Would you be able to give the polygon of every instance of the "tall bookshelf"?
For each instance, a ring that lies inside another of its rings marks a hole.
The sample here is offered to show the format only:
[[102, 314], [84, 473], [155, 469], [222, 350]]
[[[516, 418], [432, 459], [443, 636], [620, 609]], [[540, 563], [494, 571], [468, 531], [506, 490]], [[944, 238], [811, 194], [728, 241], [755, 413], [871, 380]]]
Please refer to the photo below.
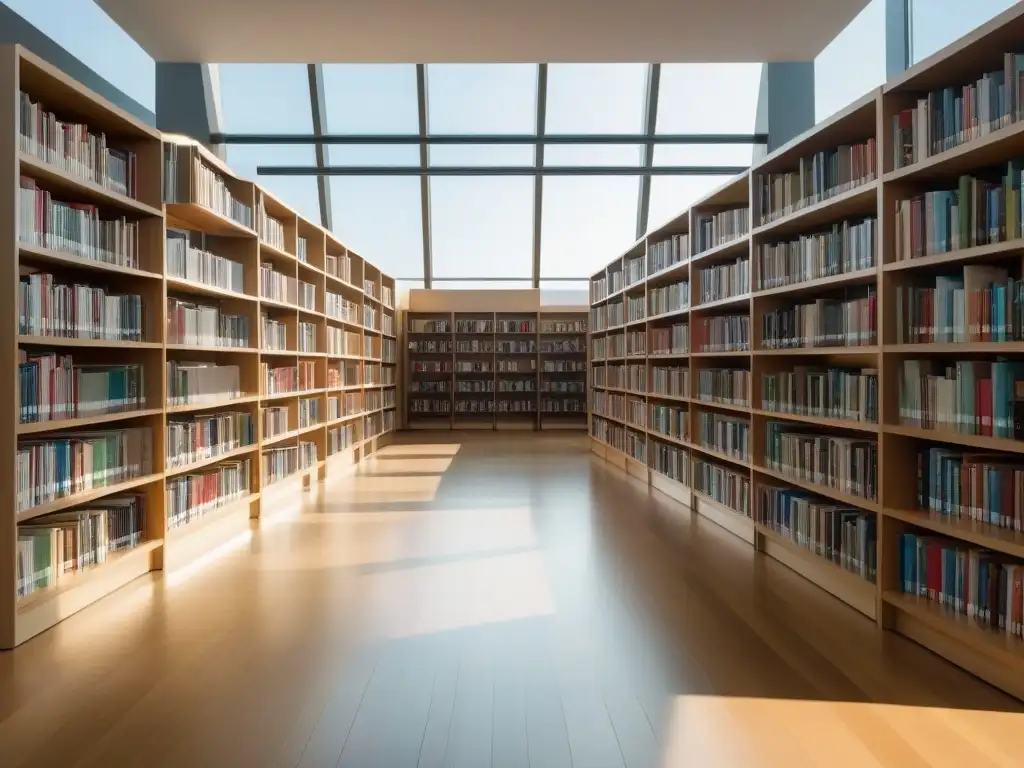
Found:
[[[248, 529], [266, 507], [319, 480], [346, 472], [381, 445], [394, 425], [397, 392], [394, 280], [259, 187], [238, 177], [215, 156], [187, 138], [158, 134], [17, 45], [0, 47], [0, 85], [10, 96], [0, 132], [0, 154], [10, 162], [7, 198], [0, 198], [0, 227], [17, 257], [8, 284], [10, 313], [0, 332], [17, 356], [8, 397], [6, 472], [11, 495], [0, 531], [0, 630], [0, 648], [12, 648], [141, 575], [160, 569], [174, 569]], [[327, 306], [328, 292], [346, 295], [354, 311], [341, 318]], [[333, 338], [343, 347], [329, 347], [330, 327], [350, 332]]]
[[[630, 248], [591, 278], [590, 434], [593, 451], [777, 559], [888, 630], [899, 632], [1019, 698], [1023, 698], [1024, 549], [1020, 419], [1024, 409], [1024, 331], [1020, 176], [1024, 155], [1024, 58], [1014, 55], [1024, 34], [1024, 6], [1017, 5], [774, 152]], [[655, 289], [688, 279], [689, 303], [667, 314], [649, 303]], [[686, 238], [682, 257], [676, 264], [659, 263], [671, 237]], [[987, 120], [954, 117], [964, 104], [993, 109]], [[814, 472], [812, 456], [833, 456], [842, 473]], [[720, 227], [708, 222], [717, 214], [739, 209]], [[687, 334], [664, 335], [671, 324], [687, 325]]]
[[[559, 307], [541, 308], [537, 290], [448, 291], [418, 290], [411, 293], [405, 319], [406, 378], [405, 425], [413, 429], [583, 429], [586, 425], [586, 308]], [[499, 311], [483, 311], [483, 307], [500, 307]]]

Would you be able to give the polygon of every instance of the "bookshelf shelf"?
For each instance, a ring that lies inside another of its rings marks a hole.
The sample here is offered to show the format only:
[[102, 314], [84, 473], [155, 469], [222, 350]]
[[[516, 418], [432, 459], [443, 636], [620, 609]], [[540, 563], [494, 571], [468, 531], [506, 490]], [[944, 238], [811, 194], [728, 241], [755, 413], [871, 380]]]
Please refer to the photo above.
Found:
[[755, 299], [779, 295], [799, 296], [806, 294], [817, 294], [821, 288], [826, 287], [830, 288], [871, 284], [877, 280], [877, 270], [874, 267], [867, 269], [825, 277], [807, 281], [791, 283], [786, 285], [754, 291], [752, 295]]
[[1012, 529], [1002, 528], [968, 519], [958, 519], [932, 512], [885, 507], [883, 511], [885, 516], [937, 533], [1019, 558], [1024, 558], [1024, 533]]
[[865, 357], [878, 355], [878, 346], [819, 346], [817, 347], [806, 347], [775, 349], [757, 349], [752, 352], [756, 356], [860, 356]]
[[759, 239], [767, 237], [780, 238], [791, 235], [797, 235], [804, 231], [811, 231], [816, 227], [859, 215], [873, 213], [877, 207], [878, 181], [870, 181], [814, 204], [803, 207], [790, 214], [753, 229], [752, 238]]
[[873, 433], [877, 433], [881, 431], [880, 425], [876, 423], [831, 418], [784, 412], [778, 412], [760, 409], [752, 409], [753, 414], [770, 420], [791, 421], [813, 424], [834, 429]]
[[751, 297], [751, 293], [745, 293], [741, 295], [730, 297], [704, 303], [699, 303], [693, 304], [690, 308], [691, 313], [695, 313], [712, 310], [739, 307], [743, 305], [748, 304]]
[[897, 272], [966, 263], [983, 260], [1007, 259], [1019, 256], [1024, 250], [1024, 239], [1016, 238], [1011, 240], [991, 244], [959, 249], [949, 252], [890, 262], [882, 265], [882, 271], [887, 272]]
[[[0, 529], [0, 605], [0, 649], [12, 648], [149, 571], [185, 565], [260, 519], [266, 479], [285, 476], [304, 488], [327, 477], [327, 452], [347, 452], [349, 466], [372, 454], [388, 440], [396, 418], [383, 410], [381, 332], [362, 328], [383, 322], [381, 295], [396, 288], [394, 280], [252, 183], [236, 176], [222, 161], [190, 138], [158, 133], [20, 47], [4, 46], [0, 55], [0, 86], [9, 93], [0, 148], [10, 159], [12, 193], [0, 200], [0, 230], [16, 255], [14, 280], [8, 282], [8, 306], [16, 308], [0, 329], [19, 354], [8, 390], [7, 452], [0, 481], [9, 490], [12, 513]], [[103, 288], [123, 297], [117, 328], [104, 327], [103, 336], [141, 341], [32, 336], [46, 326], [46, 281], [35, 274], [52, 275], [53, 284]], [[199, 513], [182, 490], [191, 475], [211, 476], [243, 496], [183, 526], [170, 525]], [[66, 206], [94, 204], [105, 233], [79, 244], [46, 226]], [[245, 446], [168, 468], [168, 458], [203, 456], [196, 441], [212, 418], [231, 424]], [[76, 156], [101, 158], [95, 165], [43, 161], [63, 154], [46, 144], [62, 127], [71, 152], [81, 136], [93, 143]], [[21, 424], [22, 414], [86, 414], [105, 401], [136, 403], [141, 409]], [[282, 439], [262, 440], [263, 410], [280, 407], [295, 428]], [[52, 499], [47, 490], [80, 488], [138, 472], [138, 477], [75, 493], [19, 510], [23, 499]], [[330, 288], [349, 320], [329, 323], [322, 311]], [[331, 364], [324, 346], [339, 325], [346, 331], [339, 349], [346, 356]], [[63, 537], [66, 526], [91, 526], [91, 537]], [[103, 561], [99, 566], [62, 571], [56, 563]], [[342, 404], [351, 414], [333, 422], [323, 418]], [[256, 394], [276, 387], [304, 389], [272, 396]], [[327, 266], [347, 278], [341, 288], [324, 270]], [[118, 530], [123, 550], [107, 551]], [[260, 299], [263, 280], [277, 299]], [[284, 352], [262, 351], [269, 345], [290, 347]], [[262, 313], [281, 325], [262, 325]], [[366, 284], [369, 297], [348, 281]], [[324, 395], [344, 391], [333, 404]], [[58, 131], [41, 132], [45, 120]], [[276, 277], [260, 272], [269, 263]]]
[[719, 260], [742, 255], [749, 251], [749, 245], [750, 235], [748, 234], [742, 236], [701, 252], [693, 254], [689, 261], [689, 265], [700, 262], [700, 267]]
[[883, 427], [886, 433], [919, 439], [924, 441], [939, 442], [991, 451], [1007, 453], [1024, 453], [1024, 441], [1007, 438], [1000, 438], [956, 432], [950, 430], [928, 429], [905, 425], [887, 424]]
[[894, 344], [884, 345], [883, 350], [887, 354], [913, 355], [922, 354], [970, 355], [981, 354], [1019, 354], [1024, 353], [1024, 342], [966, 342], [962, 343], [932, 343], [910, 344]]
[[759, 465], [753, 465], [753, 470], [757, 473], [768, 476], [792, 486], [806, 490], [824, 498], [832, 500], [868, 511], [877, 513], [881, 511], [879, 504], [866, 498], [847, 493], [837, 489], [800, 479], [784, 473]]
[[747, 468], [751, 468], [751, 462], [747, 459], [735, 456], [715, 449], [691, 442], [685, 443], [689, 449], [701, 453], [719, 460]]

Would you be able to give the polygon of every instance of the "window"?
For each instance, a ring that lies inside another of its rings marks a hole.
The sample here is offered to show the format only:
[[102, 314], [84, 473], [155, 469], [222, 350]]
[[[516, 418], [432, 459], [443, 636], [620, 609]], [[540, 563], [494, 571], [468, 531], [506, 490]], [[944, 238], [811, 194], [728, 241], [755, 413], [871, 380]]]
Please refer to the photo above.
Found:
[[1014, 5], [1016, 0], [973, 0], [968, 3], [961, 0], [911, 0], [912, 8], [912, 46], [913, 64], [921, 61]]
[[532, 274], [532, 242], [534, 183], [530, 177], [434, 177], [430, 179], [433, 274], [434, 279], [457, 277], [514, 277], [529, 278]]
[[645, 111], [647, 64], [551, 64], [548, 69], [546, 127], [547, 133], [641, 133]]
[[424, 272], [423, 265], [422, 226], [419, 179], [411, 177], [336, 177], [330, 177], [333, 226], [333, 231], [340, 240], [390, 276], [397, 278], [422, 280]]
[[434, 280], [431, 287], [434, 289], [453, 290], [523, 290], [532, 288], [531, 280], [519, 281], [488, 281], [484, 280], [470, 281]]
[[319, 199], [316, 176], [257, 176], [257, 166], [315, 166], [315, 155], [312, 145], [227, 145], [226, 163], [236, 175], [254, 182], [291, 207], [300, 215], [313, 222], [320, 223]]
[[747, 134], [755, 132], [755, 121], [761, 75], [761, 64], [727, 63], [723, 64], [663, 64], [661, 70], [656, 131], [663, 134], [708, 133], [734, 133]]
[[428, 102], [428, 128], [432, 134], [531, 134], [536, 129], [537, 64], [431, 64], [427, 66]]
[[861, 12], [815, 59], [815, 121], [820, 122], [886, 81], [886, 49], [885, 0], [872, 0]]
[[328, 130], [332, 133], [365, 134], [381, 133], [390, 134], [418, 134], [418, 107], [416, 85], [416, 66], [411, 64], [325, 64], [323, 68], [325, 113]]
[[564, 277], [578, 278], [588, 276], [628, 247], [635, 239], [640, 176], [615, 177], [546, 177], [543, 188], [540, 275], [547, 278]]
[[307, 69], [305, 64], [219, 64], [219, 71], [224, 132], [235, 133], [312, 133], [312, 122]]
[[647, 232], [649, 232], [659, 227], [688, 209], [691, 205], [704, 197], [726, 182], [732, 176], [654, 176], [652, 179]]

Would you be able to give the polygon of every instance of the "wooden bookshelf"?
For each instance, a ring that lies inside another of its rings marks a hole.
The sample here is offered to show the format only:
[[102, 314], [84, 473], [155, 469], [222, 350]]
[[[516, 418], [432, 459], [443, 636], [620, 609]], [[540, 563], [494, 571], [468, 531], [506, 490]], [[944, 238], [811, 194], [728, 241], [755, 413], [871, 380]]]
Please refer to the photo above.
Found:
[[409, 429], [486, 429], [493, 430], [586, 429], [587, 311], [585, 307], [541, 307], [537, 289], [469, 291], [411, 290], [404, 323], [406, 385], [405, 424]]
[[[637, 477], [643, 463], [650, 486], [746, 540], [887, 629], [899, 632], [1017, 697], [1024, 698], [1019, 672], [1024, 664], [1024, 639], [934, 600], [903, 591], [902, 552], [906, 542], [921, 542], [965, 558], [984, 550], [998, 565], [1024, 565], [1024, 521], [1016, 521], [1016, 507], [1000, 507], [1014, 517], [1009, 527], [988, 523], [982, 497], [964, 498], [964, 509], [926, 510], [918, 497], [919, 457], [932, 448], [976, 458], [989, 467], [1019, 466], [1024, 439], [977, 433], [975, 408], [959, 427], [914, 423], [900, 413], [905, 361], [923, 360], [926, 372], [970, 360], [1024, 362], [1024, 339], [963, 341], [941, 337], [914, 344], [912, 324], [897, 314], [910, 289], [935, 288], [935, 277], [963, 279], [965, 267], [998, 267], [1013, 279], [1021, 279], [1024, 236], [1008, 225], [1019, 222], [1020, 182], [1007, 171], [1009, 161], [1024, 157], [1024, 109], [981, 131], [976, 125], [897, 166], [896, 119], [906, 110], [918, 110], [930, 91], [974, 85], [1005, 66], [1004, 54], [1016, 52], [1024, 26], [1024, 6], [1018, 4], [879, 89], [874, 90], [760, 161], [751, 169], [654, 232], [593, 276], [589, 421], [594, 452]], [[815, 553], [797, 531], [766, 523], [771, 487], [806, 491], [818, 502], [857, 510], [857, 524], [875, 525], [874, 572]], [[909, 201], [935, 191], [957, 190], [963, 174], [1000, 186], [1009, 205], [990, 229], [984, 211], [976, 214], [983, 230], [954, 241], [950, 224], [950, 249], [938, 229], [924, 247], [901, 258], [900, 251], [918, 242], [903, 238], [900, 218]], [[650, 349], [617, 357], [604, 352], [616, 330], [603, 320], [604, 306], [688, 275], [691, 289], [689, 308], [646, 316], [647, 334], [679, 317], [692, 325], [688, 352]], [[766, 458], [776, 422], [787, 432], [818, 435], [836, 444], [874, 445], [873, 499], [858, 485], [831, 485], [770, 466]], [[866, 142], [875, 143], [860, 156], [859, 172], [819, 196], [801, 197], [776, 213], [771, 200], [785, 188], [762, 185], [765, 175], [797, 172], [814, 153]], [[829, 298], [866, 310], [827, 346], [778, 346], [775, 323], [795, 306]], [[636, 425], [627, 414], [597, 412], [610, 395], [641, 399], [634, 386], [608, 374], [613, 365], [646, 364], [648, 406], [675, 406], [683, 413], [686, 435], [665, 434], [662, 424]], [[789, 377], [799, 372], [844, 371], [843, 386], [873, 386], [874, 415], [845, 405], [790, 401]], [[822, 260], [795, 274], [777, 271], [778, 245], [834, 231], [859, 244], [851, 259], [821, 272]], [[747, 247], [751, 260], [749, 295], [700, 301], [700, 268], [733, 260]], [[750, 319], [750, 344], [745, 350], [701, 351], [693, 328], [701, 319], [742, 311]], [[698, 414], [714, 412], [749, 421], [749, 461], [701, 443]], [[695, 222], [732, 204], [749, 206], [750, 234], [703, 250], [694, 248]], [[741, 475], [750, 489], [750, 508], [739, 511], [701, 491], [696, 477], [699, 460]], [[740, 369], [750, 372], [746, 402], [701, 402], [698, 393], [700, 371]], [[648, 270], [645, 279], [616, 279], [640, 253], [654, 254], [669, 234], [690, 232], [690, 249], [679, 263]], [[654, 392], [650, 371], [674, 362], [690, 371], [688, 392]], [[655, 453], [667, 444], [686, 453], [669, 478]], [[975, 400], [953, 400], [945, 412], [934, 399], [920, 406], [937, 414], [975, 407]], [[943, 325], [962, 339], [973, 325], [991, 321], [966, 317]], [[949, 480], [961, 492], [990, 475], [971, 474]], [[1012, 383], [1003, 402], [1015, 397]], [[1016, 482], [1007, 473], [1002, 486]]]
[[[267, 498], [273, 507], [312, 482], [343, 474], [386, 442], [393, 428], [398, 386], [394, 280], [258, 186], [237, 176], [218, 158], [188, 138], [157, 133], [17, 45], [0, 47], [0, 85], [9, 95], [0, 136], [0, 154], [10, 162], [6, 197], [0, 197], [0, 228], [17, 256], [8, 284], [11, 307], [21, 302], [20, 276], [52, 275], [52, 283], [103, 287], [106, 297], [121, 296], [121, 332], [132, 337], [85, 338], [96, 329], [73, 327], [54, 336], [57, 320], [27, 322], [11, 311], [0, 330], [12, 348], [34, 360], [70, 355], [74, 364], [136, 372], [115, 399], [125, 406], [113, 411], [110, 383], [104, 400], [77, 403], [78, 412], [48, 409], [41, 371], [33, 381], [19, 364], [5, 394], [9, 402], [6, 454], [1, 458], [11, 492], [0, 531], [0, 614], [0, 649], [12, 648], [136, 578], [158, 570], [180, 567], [259, 522]], [[141, 502], [138, 539], [95, 564], [82, 562], [51, 579], [19, 581], [20, 531], [52, 521], [48, 515], [98, 509], [130, 494]], [[19, 452], [59, 437], [73, 440], [137, 427], [148, 435], [149, 461], [127, 450], [128, 473], [26, 503], [20, 494], [32, 477], [17, 474]], [[21, 136], [20, 116], [32, 113], [18, 99], [19, 90], [59, 120], [86, 124], [90, 132], [105, 134], [109, 149], [134, 152], [129, 171], [120, 175], [117, 163], [128, 155], [111, 155], [109, 175], [73, 160], [74, 151], [54, 153]], [[21, 191], [31, 183], [58, 202], [93, 205], [107, 241], [94, 234], [92, 250], [25, 222], [26, 210], [44, 211], [43, 193]], [[253, 423], [252, 440], [170, 457], [170, 436], [180, 422], [230, 412]], [[230, 498], [180, 520], [172, 517], [170, 492], [186, 477], [245, 460], [235, 475], [244, 486]], [[249, 342], [230, 347], [206, 336], [172, 337], [168, 300], [214, 308], [249, 324]], [[203, 400], [170, 398], [168, 362], [237, 368], [237, 389]], [[295, 448], [312, 445], [307, 461], [273, 483], [263, 469], [265, 449]], [[264, 363], [276, 367], [307, 365], [302, 390], [269, 394], [260, 369]], [[282, 408], [290, 430], [273, 438], [264, 437], [260, 416], [266, 407]], [[260, 266], [270, 267], [290, 286], [287, 295], [264, 295], [260, 285]], [[281, 323], [285, 338], [280, 350], [266, 344], [259, 324], [263, 313]], [[343, 355], [328, 355], [328, 327], [349, 329], [352, 348]], [[326, 313], [327, 290], [345, 295], [355, 309], [341, 321]], [[229, 210], [201, 191], [212, 178], [222, 194], [243, 207]], [[345, 281], [327, 272], [329, 256], [352, 267]], [[334, 396], [349, 407], [328, 419], [328, 399]], [[260, 211], [276, 221], [276, 233], [262, 226]], [[348, 365], [348, 379], [330, 369]]]

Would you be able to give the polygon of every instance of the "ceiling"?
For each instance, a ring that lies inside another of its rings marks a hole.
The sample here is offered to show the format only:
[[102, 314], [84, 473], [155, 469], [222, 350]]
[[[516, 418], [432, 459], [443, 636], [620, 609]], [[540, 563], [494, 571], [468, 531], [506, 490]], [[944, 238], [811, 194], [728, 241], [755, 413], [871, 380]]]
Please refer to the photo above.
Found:
[[269, 0], [96, 0], [98, 4], [157, 61], [250, 62], [633, 62], [741, 62], [812, 60], [868, 3], [864, 0], [561, 0]]

